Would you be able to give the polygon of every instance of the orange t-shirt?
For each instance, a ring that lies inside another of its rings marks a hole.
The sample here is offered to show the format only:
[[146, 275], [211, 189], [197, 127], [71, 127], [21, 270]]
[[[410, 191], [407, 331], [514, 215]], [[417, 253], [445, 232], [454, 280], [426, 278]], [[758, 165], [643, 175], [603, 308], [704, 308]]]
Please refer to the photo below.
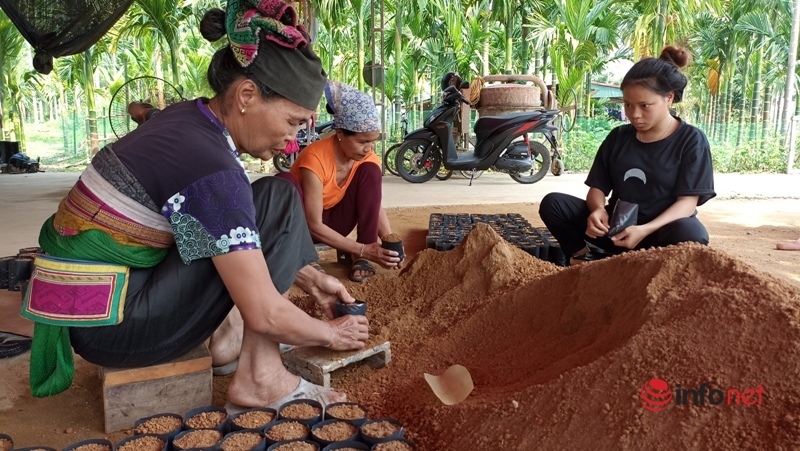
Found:
[[351, 172], [342, 186], [338, 186], [336, 180], [336, 165], [334, 153], [334, 140], [337, 135], [333, 135], [328, 138], [312, 143], [301, 152], [289, 171], [302, 185], [301, 168], [307, 169], [317, 175], [323, 186], [323, 209], [328, 210], [340, 202], [352, 180], [357, 168], [362, 164], [368, 163], [381, 164], [380, 158], [374, 152], [370, 152], [363, 160], [354, 162]]

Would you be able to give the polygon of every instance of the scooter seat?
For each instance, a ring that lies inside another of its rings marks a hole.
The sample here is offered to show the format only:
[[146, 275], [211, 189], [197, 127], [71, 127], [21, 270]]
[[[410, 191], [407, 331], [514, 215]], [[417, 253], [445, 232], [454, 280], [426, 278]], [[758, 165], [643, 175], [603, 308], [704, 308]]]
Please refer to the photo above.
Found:
[[475, 124], [474, 129], [478, 142], [482, 141], [500, 127], [519, 124], [536, 120], [543, 114], [543, 111], [536, 111], [534, 112], [529, 112], [517, 113], [500, 116], [489, 116], [479, 118]]

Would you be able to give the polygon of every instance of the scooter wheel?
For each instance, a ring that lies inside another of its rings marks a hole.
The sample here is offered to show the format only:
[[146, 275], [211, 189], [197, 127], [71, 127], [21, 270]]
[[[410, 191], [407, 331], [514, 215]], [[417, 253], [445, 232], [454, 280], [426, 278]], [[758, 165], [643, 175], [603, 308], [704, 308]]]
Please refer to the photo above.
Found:
[[452, 170], [448, 170], [443, 167], [440, 167], [440, 169], [435, 176], [437, 179], [442, 181], [447, 180], [452, 177], [453, 173], [453, 171]]
[[297, 152], [292, 154], [276, 154], [273, 158], [273, 164], [275, 168], [278, 172], [289, 172], [292, 165], [297, 157]]
[[438, 173], [442, 162], [441, 153], [432, 142], [420, 139], [404, 141], [397, 150], [395, 159], [397, 171], [404, 180], [413, 183], [420, 183], [429, 181]]
[[[551, 169], [551, 157], [549, 149], [541, 143], [537, 141], [530, 141], [530, 152], [531, 168], [528, 172], [510, 173], [511, 178], [519, 183], [526, 184], [531, 184], [537, 182], [545, 177], [546, 173]], [[523, 142], [516, 145], [525, 146]]]

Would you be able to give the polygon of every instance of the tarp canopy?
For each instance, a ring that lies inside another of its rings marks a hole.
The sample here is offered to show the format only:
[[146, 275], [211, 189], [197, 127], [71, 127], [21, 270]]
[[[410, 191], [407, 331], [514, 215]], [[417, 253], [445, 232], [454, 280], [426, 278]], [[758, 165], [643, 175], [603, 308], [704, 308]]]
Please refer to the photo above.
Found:
[[33, 67], [40, 73], [47, 74], [53, 69], [53, 58], [80, 53], [89, 48], [105, 34], [132, 4], [133, 0], [0, 0], [0, 6], [34, 49]]

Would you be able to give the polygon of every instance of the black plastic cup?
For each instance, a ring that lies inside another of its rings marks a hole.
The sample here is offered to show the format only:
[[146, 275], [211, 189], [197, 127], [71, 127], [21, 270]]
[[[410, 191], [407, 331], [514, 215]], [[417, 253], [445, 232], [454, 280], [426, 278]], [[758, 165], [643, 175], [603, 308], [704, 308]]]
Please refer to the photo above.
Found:
[[[275, 409], [269, 408], [251, 408], [230, 416], [229, 419], [229, 427], [230, 431], [237, 431], [251, 429], [255, 429], [262, 430], [270, 424], [274, 422], [278, 419], [277, 412]], [[236, 424], [236, 420], [246, 414], [253, 412], [267, 412], [272, 414], [273, 418], [268, 422], [260, 426], [252, 427], [241, 426]]]
[[[224, 435], [220, 431], [213, 429], [190, 429], [182, 431], [175, 436], [171, 443], [172, 449], [176, 451], [186, 451], [194, 449], [216, 449], [216, 445], [218, 445], [222, 439]], [[213, 431], [219, 433], [219, 440], [212, 444], [206, 447], [196, 447], [184, 448], [180, 446], [177, 442], [183, 437], [189, 434], [194, 433], [200, 432], [202, 431]]]
[[87, 439], [70, 445], [62, 449], [62, 451], [73, 451], [81, 446], [94, 444], [99, 445], [104, 445], [108, 446], [108, 449], [111, 450], [113, 449], [113, 444], [109, 440], [105, 439]]
[[[302, 422], [308, 426], [309, 428], [322, 420], [323, 413], [324, 409], [322, 405], [319, 401], [312, 399], [298, 399], [283, 403], [278, 410], [278, 420], [286, 419], [290, 419]], [[319, 409], [319, 414], [310, 418], [293, 418], [286, 415], [285, 410], [286, 408], [296, 404], [308, 404]]]
[[[395, 419], [389, 418], [379, 418], [381, 419], [376, 419], [365, 422], [359, 429], [362, 442], [369, 445], [373, 445], [394, 440], [403, 438], [404, 431], [401, 423]], [[388, 422], [393, 424], [397, 427], [395, 432], [385, 437], [376, 437], [365, 433], [365, 428], [369, 427], [372, 424], [379, 423], [381, 422]]]
[[366, 312], [367, 306], [366, 302], [357, 300], [353, 303], [348, 304], [340, 300], [336, 300], [334, 304], [334, 317], [338, 318], [339, 317], [347, 315], [357, 315], [366, 316]]
[[169, 446], [169, 442], [164, 440], [157, 435], [153, 434], [140, 434], [125, 438], [121, 440], [114, 445], [113, 450], [116, 451], [129, 442], [146, 437], [152, 437], [162, 442], [162, 451], [167, 451]]
[[261, 439], [261, 441], [250, 449], [250, 451], [264, 451], [266, 448], [266, 439], [263, 430], [259, 429], [241, 429], [236, 431], [228, 433], [218, 444], [217, 448], [221, 449], [227, 440], [239, 434], [244, 434], [253, 433], [259, 435]]
[[[202, 406], [189, 411], [184, 415], [183, 430], [202, 429], [213, 429], [219, 431], [224, 435], [228, 432], [229, 418], [227, 411], [223, 408], [215, 406]], [[207, 412], [219, 412], [224, 413], [225, 417], [217, 426], [211, 427], [193, 427], [189, 425], [189, 421], [195, 416], [202, 413], [206, 413]]]
[[[310, 434], [310, 426], [306, 425], [303, 421], [294, 419], [284, 419], [273, 422], [264, 428], [266, 444], [270, 446], [277, 443], [284, 443], [288, 441], [307, 440]], [[275, 440], [270, 438], [269, 435], [271, 429], [285, 423], [289, 423], [290, 422], [294, 422], [299, 423], [306, 426], [309, 430], [302, 436], [294, 439], [288, 440]]]
[[405, 255], [402, 240], [400, 241], [393, 242], [389, 242], [383, 241], [381, 244], [381, 248], [389, 250], [398, 252], [398, 255], [401, 261], [403, 260]]
[[14, 445], [13, 438], [9, 435], [0, 433], [0, 440], [4, 440], [9, 442], [11, 446], [10, 449], [14, 449]]
[[[314, 425], [311, 429], [310, 436], [311, 434], [311, 439], [323, 446], [326, 446], [334, 443], [338, 443], [344, 441], [355, 441], [359, 436], [359, 427], [348, 421], [336, 419], [331, 419], [322, 421]], [[343, 423], [352, 428], [353, 433], [344, 439], [340, 440], [327, 440], [316, 435], [316, 433], [319, 429], [332, 424], [336, 424], [337, 423]]]
[[[134, 424], [134, 434], [145, 435], [156, 435], [163, 440], [168, 443], [179, 433], [183, 430], [183, 418], [181, 415], [173, 413], [163, 413], [139, 419]], [[171, 417], [179, 420], [179, 425], [173, 430], [168, 432], [162, 433], [146, 432], [137, 430], [141, 425], [152, 419], [159, 418], [162, 417]]]
[[389, 444], [396, 443], [403, 443], [410, 446], [411, 450], [416, 450], [417, 448], [415, 444], [411, 441], [406, 439], [396, 439], [385, 442], [373, 445], [370, 449], [372, 451], [381, 451], [384, 445], [388, 446]]
[[13, 448], [13, 451], [59, 451], [55, 448], [54, 448], [46, 446], [30, 446], [32, 447], [18, 448]]
[[[367, 415], [368, 413], [366, 407], [360, 404], [352, 402], [341, 402], [335, 403], [328, 404], [325, 408], [323, 419], [326, 420], [335, 419], [340, 420], [347, 421], [351, 423], [360, 428], [363, 423], [367, 421]], [[332, 414], [330, 410], [338, 406], [346, 406], [349, 405], [356, 406], [364, 412], [364, 416], [357, 418], [346, 418]]]
[[10, 262], [16, 257], [2, 257], [0, 260], [0, 289], [9, 289], [9, 266]]
[[337, 442], [324, 447], [321, 451], [334, 451], [342, 449], [350, 448], [360, 450], [369, 451], [370, 445], [365, 444], [357, 441], [347, 441], [343, 442]]
[[313, 445], [315, 450], [319, 451], [320, 447], [316, 442], [309, 440], [293, 440], [289, 441], [285, 441], [279, 442], [269, 446], [266, 451], [274, 451], [278, 450], [283, 445], [290, 443], [307, 443]]

